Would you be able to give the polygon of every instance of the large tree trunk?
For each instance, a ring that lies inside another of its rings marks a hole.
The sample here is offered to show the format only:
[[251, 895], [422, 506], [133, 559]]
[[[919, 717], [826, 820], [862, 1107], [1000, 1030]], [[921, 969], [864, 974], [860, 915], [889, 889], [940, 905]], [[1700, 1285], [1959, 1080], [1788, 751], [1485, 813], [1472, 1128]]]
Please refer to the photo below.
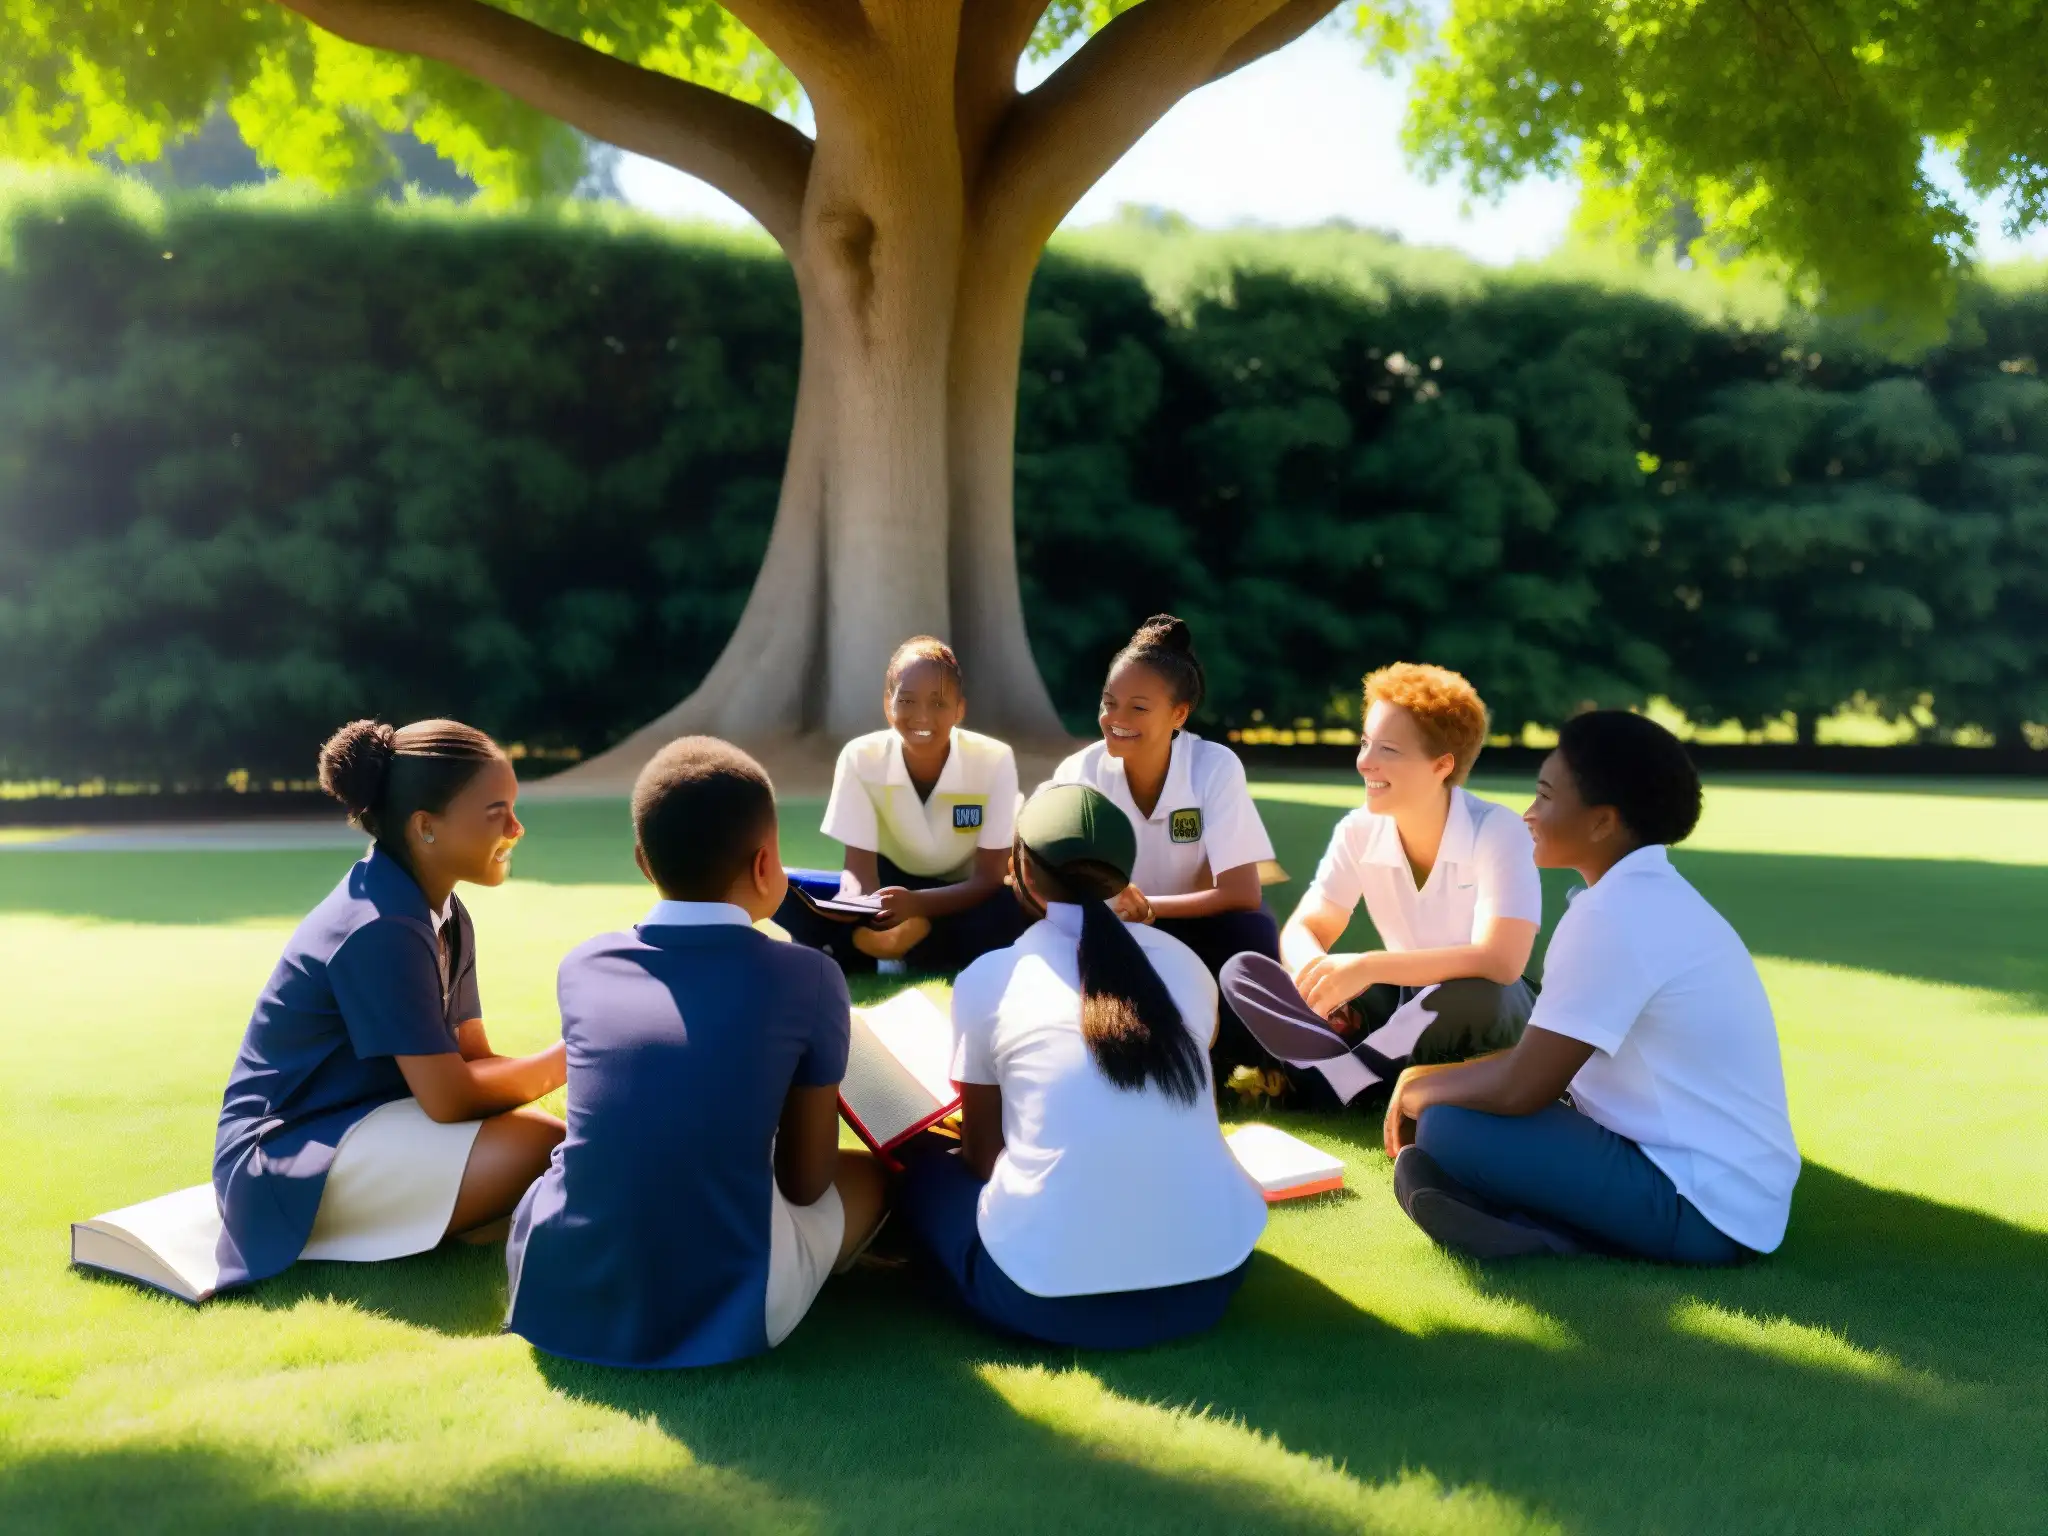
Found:
[[1156, 0], [1122, 11], [1044, 84], [1020, 98], [1015, 66], [1045, 8], [1042, 0], [847, 5], [763, 0], [728, 7], [799, 74], [814, 107], [816, 140], [715, 92], [622, 63], [490, 7], [452, 0], [424, 11], [340, 0], [285, 1], [372, 46], [413, 47], [491, 80], [602, 138], [660, 156], [727, 189], [761, 220], [793, 262], [803, 308], [803, 354], [786, 480], [762, 570], [731, 641], [693, 695], [558, 783], [566, 793], [617, 790], [664, 741], [695, 732], [736, 738], [814, 778], [837, 740], [878, 726], [886, 658], [905, 637], [930, 632], [953, 642], [964, 665], [973, 722], [1039, 757], [1064, 734], [1028, 644], [1016, 558], [1013, 489], [1017, 377], [1028, 289], [1044, 241], [1086, 187], [1183, 94], [1293, 38], [1331, 9], [1329, 0]]
[[792, 741], [820, 734], [835, 741], [878, 727], [886, 660], [903, 638], [927, 632], [951, 641], [962, 656], [975, 727], [1045, 749], [1063, 741], [1063, 730], [1028, 643], [1017, 570], [1013, 506], [1014, 437], [1018, 370], [1025, 306], [1038, 251], [976, 252], [963, 263], [958, 169], [939, 155], [914, 156], [901, 146], [844, 165], [822, 147], [806, 201], [804, 247], [796, 262], [805, 336], [788, 462], [765, 562], [732, 639], [692, 695], [609, 750], [557, 779], [561, 789], [617, 788], [662, 744], [682, 734], [713, 734], [765, 747], [787, 762]]
[[950, 482], [950, 582], [955, 630], [978, 727], [1028, 742], [1053, 742], [1065, 733], [1030, 649], [1020, 587], [1014, 516], [1015, 433], [1021, 344], [1029, 289], [1038, 254], [1036, 248], [993, 248], [977, 240], [964, 264], [954, 328], [947, 417]]

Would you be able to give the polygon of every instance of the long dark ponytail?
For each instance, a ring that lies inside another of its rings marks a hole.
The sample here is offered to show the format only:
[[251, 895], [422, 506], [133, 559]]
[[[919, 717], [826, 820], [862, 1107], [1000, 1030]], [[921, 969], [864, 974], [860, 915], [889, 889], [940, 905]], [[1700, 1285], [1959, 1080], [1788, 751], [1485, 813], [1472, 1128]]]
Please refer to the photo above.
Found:
[[1107, 904], [1127, 886], [1127, 877], [1109, 865], [1085, 859], [1052, 867], [1019, 842], [1014, 855], [1027, 870], [1030, 886], [1042, 899], [1079, 904], [1083, 915], [1078, 957], [1081, 998], [1081, 1029], [1092, 1058], [1108, 1080], [1120, 1090], [1139, 1091], [1151, 1082], [1170, 1098], [1193, 1104], [1206, 1087], [1206, 1054], [1186, 1027], [1177, 1004], [1140, 945]]

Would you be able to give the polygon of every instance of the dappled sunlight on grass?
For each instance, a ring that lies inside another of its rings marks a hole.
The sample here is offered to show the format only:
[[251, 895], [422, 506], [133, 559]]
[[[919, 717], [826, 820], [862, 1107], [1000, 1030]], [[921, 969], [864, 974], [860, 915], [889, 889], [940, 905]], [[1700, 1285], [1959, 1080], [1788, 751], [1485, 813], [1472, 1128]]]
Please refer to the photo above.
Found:
[[1787, 1317], [1761, 1318], [1689, 1297], [1672, 1308], [1669, 1323], [1676, 1332], [1808, 1369], [1831, 1372], [1906, 1391], [1934, 1402], [1954, 1397], [1957, 1389], [1929, 1372], [1909, 1368], [1888, 1352], [1857, 1345], [1837, 1329], [1799, 1322]]
[[[1078, 1355], [991, 1336], [935, 1304], [903, 1272], [857, 1272], [832, 1282], [793, 1339], [767, 1357], [709, 1372], [621, 1372], [551, 1360], [503, 1333], [503, 1254], [455, 1246], [384, 1265], [311, 1264], [200, 1309], [65, 1270], [66, 1222], [206, 1177], [222, 1083], [253, 999], [291, 926], [340, 876], [346, 852], [0, 855], [0, 1168], [0, 1288], [0, 1530], [291, 1530], [304, 1536], [650, 1530], [972, 1532], [1433, 1531], [2038, 1530], [2048, 1418], [2048, 1182], [2034, 1177], [2048, 1086], [2048, 954], [2037, 934], [2048, 871], [1988, 859], [1960, 820], [1949, 858], [1880, 858], [1895, 823], [1943, 823], [1956, 799], [1886, 790], [1785, 790], [1750, 823], [1766, 831], [1833, 797], [1905, 812], [1865, 822], [1866, 848], [1818, 858], [1705, 849], [1681, 863], [1756, 949], [1781, 1027], [1794, 1124], [1807, 1159], [1785, 1248], [1755, 1265], [1711, 1273], [1596, 1260], [1476, 1265], [1435, 1250], [1395, 1207], [1376, 1118], [1248, 1111], [1344, 1158], [1344, 1194], [1275, 1209], [1245, 1285], [1214, 1333], [1156, 1350]], [[494, 1045], [531, 1050], [555, 1034], [558, 959], [593, 933], [638, 921], [652, 896], [629, 868], [621, 804], [535, 809], [533, 838], [505, 888], [464, 892], [477, 917], [483, 1001]], [[1311, 869], [1349, 788], [1314, 784], [1333, 805], [1265, 802], [1276, 847], [1297, 882], [1269, 893], [1282, 911]], [[862, 978], [856, 1000], [897, 990], [900, 978]]]
[[1563, 1526], [1485, 1488], [1448, 1488], [1425, 1471], [1404, 1472], [1383, 1484], [1360, 1480], [1331, 1459], [1291, 1451], [1277, 1437], [1200, 1407], [1136, 1401], [1110, 1390], [1098, 1377], [1078, 1367], [1056, 1370], [1041, 1366], [984, 1365], [978, 1374], [1019, 1416], [1088, 1448], [1094, 1455], [1144, 1469], [1155, 1475], [1229, 1491], [1249, 1513], [1287, 1524], [1345, 1532], [1560, 1532]]

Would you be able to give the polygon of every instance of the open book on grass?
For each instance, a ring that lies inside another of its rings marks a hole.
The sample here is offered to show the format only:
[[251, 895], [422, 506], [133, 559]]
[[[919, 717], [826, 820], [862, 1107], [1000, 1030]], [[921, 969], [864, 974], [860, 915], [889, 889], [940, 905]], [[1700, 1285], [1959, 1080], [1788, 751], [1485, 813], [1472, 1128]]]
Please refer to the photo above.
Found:
[[211, 1298], [218, 1286], [219, 1266], [215, 1251], [223, 1228], [214, 1189], [211, 1183], [187, 1188], [72, 1225], [72, 1264], [124, 1277], [196, 1304]]
[[848, 1067], [840, 1089], [841, 1113], [863, 1142], [893, 1165], [892, 1149], [958, 1111], [961, 1094], [950, 1078], [954, 1034], [949, 1016], [927, 993], [910, 989], [882, 1003], [853, 1009]]

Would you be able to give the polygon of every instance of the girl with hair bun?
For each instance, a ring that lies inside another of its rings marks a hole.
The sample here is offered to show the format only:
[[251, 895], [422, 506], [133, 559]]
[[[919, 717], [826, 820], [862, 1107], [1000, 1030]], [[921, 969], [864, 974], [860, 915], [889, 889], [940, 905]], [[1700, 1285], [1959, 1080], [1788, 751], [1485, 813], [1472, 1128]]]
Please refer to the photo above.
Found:
[[515, 814], [517, 778], [502, 750], [483, 732], [451, 720], [427, 720], [400, 728], [362, 719], [337, 730], [320, 752], [320, 781], [374, 844], [295, 931], [256, 1004], [226, 1089], [217, 1135], [213, 1177], [225, 1227], [220, 1246], [222, 1287], [267, 1279], [301, 1258], [377, 1261], [419, 1252], [508, 1216], [564, 1135], [560, 1120], [528, 1106], [566, 1080], [563, 1045], [521, 1058], [496, 1055], [485, 1034], [477, 983], [473, 924], [454, 890], [457, 884], [502, 885], [523, 829]]
[[[1019, 792], [1015, 757], [1007, 743], [962, 728], [967, 712], [959, 661], [950, 647], [933, 636], [916, 636], [899, 645], [885, 672], [883, 702], [887, 727], [848, 741], [839, 755], [821, 830], [844, 846], [843, 872], [790, 870], [792, 891], [775, 918], [793, 940], [829, 954], [848, 972], [890, 969], [956, 970], [983, 954], [1013, 942], [1024, 926], [1003, 884]], [[836, 919], [817, 910], [814, 901], [844, 894], [878, 897], [880, 914], [868, 922]]]
[[1574, 869], [1585, 882], [1557, 926], [1546, 956], [1544, 987], [1514, 1049], [1458, 1065], [1411, 1068], [1397, 1080], [1384, 1124], [1396, 1195], [1407, 1215], [1440, 1244], [1483, 1258], [1590, 1251], [1689, 1265], [1732, 1265], [1776, 1249], [1783, 1237], [1801, 1161], [1788, 1116], [1780, 1048], [1770, 1001], [1740, 936], [1673, 867], [1667, 849], [1692, 833], [1702, 807], [1701, 783], [1681, 742], [1657, 723], [1631, 713], [1598, 710], [1569, 720], [1540, 772], [1536, 797], [1525, 815], [1539, 866]]
[[[1202, 702], [1206, 680], [1186, 622], [1164, 613], [1148, 619], [1112, 660], [1098, 706], [1102, 740], [1069, 757], [1056, 768], [1052, 782], [1090, 785], [1126, 812], [1137, 837], [1137, 853], [1129, 887], [1116, 901], [1117, 912], [1128, 921], [1153, 925], [1191, 947], [1213, 976], [1236, 954], [1253, 953], [1279, 959], [1279, 927], [1263, 904], [1260, 865], [1274, 859], [1273, 849], [1235, 752], [1185, 729], [1190, 715]], [[1219, 1069], [1265, 1060], [1264, 1054], [1226, 1004], [1213, 1057]]]
[[1139, 844], [1127, 817], [1103, 795], [1083, 785], [1041, 788], [1019, 814], [1013, 860], [1016, 900], [1035, 921], [1013, 946], [986, 956], [961, 973], [951, 994], [956, 1043], [950, 1076], [962, 1086], [962, 1138], [957, 1152], [923, 1146], [911, 1159], [898, 1193], [898, 1210], [955, 1302], [990, 1326], [1056, 1345], [1087, 1348], [1141, 1347], [1192, 1334], [1219, 1320], [1245, 1273], [1266, 1219], [1263, 1195], [1234, 1159], [1218, 1125], [1207, 1054], [1218, 1014], [1215, 984], [1193, 953], [1155, 930], [1120, 922], [1111, 904], [1126, 887]]

